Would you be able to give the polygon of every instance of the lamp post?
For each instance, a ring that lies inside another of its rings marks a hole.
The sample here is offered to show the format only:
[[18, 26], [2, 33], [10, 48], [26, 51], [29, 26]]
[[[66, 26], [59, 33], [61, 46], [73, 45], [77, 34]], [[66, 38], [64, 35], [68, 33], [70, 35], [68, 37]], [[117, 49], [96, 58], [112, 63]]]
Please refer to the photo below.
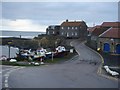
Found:
[[9, 53], [8, 58], [10, 58], [10, 44], [13, 43], [9, 41], [8, 44], [9, 49], [8, 53], [8, 55]]

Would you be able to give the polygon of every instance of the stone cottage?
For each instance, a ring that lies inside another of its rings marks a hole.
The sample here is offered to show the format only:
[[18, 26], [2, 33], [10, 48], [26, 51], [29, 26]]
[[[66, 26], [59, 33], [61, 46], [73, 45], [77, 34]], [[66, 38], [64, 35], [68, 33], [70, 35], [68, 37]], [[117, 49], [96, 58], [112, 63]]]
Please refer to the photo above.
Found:
[[101, 25], [93, 27], [88, 30], [88, 36], [87, 41], [88, 45], [89, 45], [93, 48], [97, 50], [97, 49], [102, 51], [105, 52], [111, 53], [114, 54], [120, 54], [120, 22], [103, 22]]
[[99, 36], [98, 45], [98, 49], [99, 47], [101, 51], [102, 49], [102, 51], [114, 54], [120, 54], [120, 28], [114, 28], [112, 27], [110, 28], [106, 31], [100, 35]]

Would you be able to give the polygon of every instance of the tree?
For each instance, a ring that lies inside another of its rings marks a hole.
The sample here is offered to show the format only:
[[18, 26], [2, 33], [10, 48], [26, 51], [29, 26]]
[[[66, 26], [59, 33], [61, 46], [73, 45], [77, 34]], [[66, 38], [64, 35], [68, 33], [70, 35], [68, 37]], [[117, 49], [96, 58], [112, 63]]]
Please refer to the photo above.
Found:
[[40, 41], [41, 46], [45, 48], [47, 48], [49, 46], [49, 42], [47, 38], [45, 37], [43, 37]]

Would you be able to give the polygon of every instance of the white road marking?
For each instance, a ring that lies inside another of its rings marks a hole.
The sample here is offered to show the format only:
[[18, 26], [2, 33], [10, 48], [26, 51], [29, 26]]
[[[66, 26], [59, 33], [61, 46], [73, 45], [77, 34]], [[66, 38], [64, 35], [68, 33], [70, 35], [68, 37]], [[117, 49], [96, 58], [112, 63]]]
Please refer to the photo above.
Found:
[[15, 66], [13, 67], [8, 69], [2, 70], [2, 72], [5, 71], [11, 70], [15, 68], [18, 68], [20, 66]]
[[[4, 76], [5, 76], [4, 87], [7, 88], [9, 87], [8, 83], [8, 79], [10, 75], [10, 73], [16, 70], [18, 70], [26, 67], [20, 67], [18, 68], [13, 68], [8, 70], [11, 70], [7, 72]], [[5, 69], [4, 71], [6, 71]]]

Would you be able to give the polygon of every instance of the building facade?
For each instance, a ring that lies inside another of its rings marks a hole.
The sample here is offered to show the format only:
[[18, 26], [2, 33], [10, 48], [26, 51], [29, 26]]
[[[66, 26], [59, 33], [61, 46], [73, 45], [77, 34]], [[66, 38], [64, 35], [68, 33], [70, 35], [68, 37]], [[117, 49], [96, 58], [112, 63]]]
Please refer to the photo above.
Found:
[[88, 36], [87, 41], [88, 45], [89, 45], [93, 48], [97, 50], [99, 50], [103, 52], [114, 54], [120, 54], [120, 26], [119, 28], [120, 22], [103, 22], [101, 25], [93, 27], [88, 30]]
[[111, 28], [109, 29], [100, 35], [99, 34], [98, 46], [96, 47], [100, 48], [101, 51], [106, 52], [113, 54], [120, 54], [120, 28]]
[[58, 25], [50, 25], [52, 26], [48, 26], [48, 28], [46, 30], [46, 34], [49, 35], [59, 35], [60, 26]]
[[60, 36], [63, 36], [67, 38], [76, 38], [85, 37], [87, 34], [87, 26], [85, 22], [83, 21], [78, 21], [70, 22], [67, 20], [61, 24], [60, 29], [60, 33], [59, 31]]

